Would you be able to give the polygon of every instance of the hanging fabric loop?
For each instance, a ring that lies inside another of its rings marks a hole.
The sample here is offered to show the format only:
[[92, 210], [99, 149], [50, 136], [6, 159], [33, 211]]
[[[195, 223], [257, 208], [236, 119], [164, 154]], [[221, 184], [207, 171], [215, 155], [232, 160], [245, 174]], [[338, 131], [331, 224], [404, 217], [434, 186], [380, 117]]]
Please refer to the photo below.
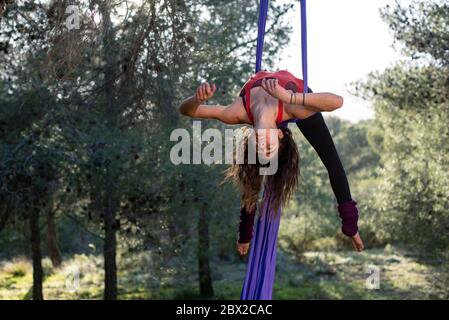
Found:
[[[260, 3], [258, 25], [258, 32], [256, 54], [256, 63], [255, 74], [261, 70], [263, 53], [264, 41], [266, 27], [266, 23], [268, 14], [269, 0], [261, 0]], [[302, 69], [302, 73], [304, 84], [304, 91], [307, 92], [308, 90], [308, 71], [307, 38], [307, 25], [306, 4], [306, 0], [300, 0], [301, 18], [301, 47]]]
[[301, 41], [302, 63], [302, 71], [304, 86], [304, 92], [308, 92], [308, 71], [307, 38], [307, 27], [306, 4], [306, 0], [302, 0], [300, 1], [301, 7], [300, 5], [301, 11]]
[[259, 72], [261, 69], [262, 60], [263, 52], [264, 40], [266, 25], [267, 16], [268, 12], [269, 0], [261, 0], [260, 3], [259, 15], [258, 24], [258, 35], [257, 39], [256, 60], [256, 66], [255, 73]]
[[[276, 261], [277, 242], [281, 213], [281, 208], [277, 212], [270, 207], [272, 196], [272, 186], [266, 186], [263, 195], [263, 204], [260, 208], [253, 239], [252, 239], [245, 278], [240, 298], [243, 300], [264, 300], [271, 299], [275, 277]], [[268, 8], [269, 0], [260, 0], [260, 6], [258, 28], [258, 34], [256, 58], [256, 73], [261, 70], [264, 39]], [[306, 0], [300, 0], [301, 4], [301, 33], [302, 69], [304, 85], [304, 92], [308, 92], [307, 51], [306, 7]], [[280, 124], [286, 126], [287, 122]]]

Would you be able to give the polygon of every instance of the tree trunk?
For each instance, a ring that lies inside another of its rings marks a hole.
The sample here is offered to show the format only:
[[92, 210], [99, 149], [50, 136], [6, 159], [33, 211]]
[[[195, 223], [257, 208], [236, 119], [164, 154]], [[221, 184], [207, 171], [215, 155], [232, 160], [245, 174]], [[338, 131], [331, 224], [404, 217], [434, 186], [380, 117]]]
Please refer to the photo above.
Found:
[[112, 196], [108, 194], [108, 201], [107, 205], [105, 209], [104, 218], [105, 233], [104, 250], [104, 264], [105, 276], [104, 299], [107, 300], [117, 300], [117, 277], [116, 254], [116, 226], [115, 207], [112, 206]]
[[200, 296], [204, 298], [209, 298], [213, 296], [214, 292], [212, 284], [212, 279], [210, 270], [209, 259], [209, 229], [207, 209], [207, 205], [203, 204], [202, 209], [201, 207], [198, 223], [198, 269], [200, 292]]
[[0, 233], [4, 227], [5, 228], [9, 218], [10, 214], [10, 212], [5, 200], [4, 200], [3, 196], [1, 199], [0, 197]]
[[33, 300], [43, 300], [43, 279], [42, 258], [40, 233], [39, 224], [39, 210], [33, 208], [30, 214], [29, 220], [31, 243], [31, 251], [33, 267]]
[[[104, 248], [104, 261], [105, 277], [104, 300], [117, 300], [117, 277], [116, 254], [116, 206], [113, 205], [112, 190], [112, 186], [110, 183], [106, 190], [106, 197], [107, 201], [104, 214], [105, 237]], [[103, 51], [105, 63], [104, 70], [104, 84], [105, 110], [107, 118], [113, 123], [116, 115], [114, 108], [114, 57], [113, 48], [115, 48], [115, 37], [111, 20], [111, 10], [110, 5], [106, 0], [100, 3], [100, 10], [103, 21]]]
[[60, 251], [58, 247], [56, 226], [54, 218], [54, 212], [50, 210], [48, 213], [47, 220], [47, 240], [48, 254], [51, 260], [53, 267], [57, 268], [61, 266], [62, 262], [62, 259]]

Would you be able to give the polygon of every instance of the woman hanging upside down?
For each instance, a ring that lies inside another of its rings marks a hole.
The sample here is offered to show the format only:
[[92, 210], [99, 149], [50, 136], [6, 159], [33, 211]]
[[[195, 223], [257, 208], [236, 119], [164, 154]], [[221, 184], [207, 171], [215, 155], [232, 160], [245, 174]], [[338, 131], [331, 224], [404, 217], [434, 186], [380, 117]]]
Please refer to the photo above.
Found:
[[[321, 113], [334, 111], [342, 106], [343, 98], [332, 93], [314, 93], [310, 90], [305, 94], [302, 81], [286, 70], [275, 72], [260, 71], [251, 77], [243, 87], [238, 98], [230, 106], [212, 105], [205, 105], [206, 100], [210, 99], [216, 91], [216, 86], [204, 83], [197, 88], [195, 95], [182, 102], [180, 109], [181, 114], [194, 118], [215, 119], [228, 124], [251, 124], [256, 132], [255, 140], [258, 156], [269, 160], [276, 156], [278, 160], [278, 169], [274, 175], [262, 176], [259, 172], [262, 163], [248, 164], [246, 158], [243, 164], [234, 164], [227, 172], [226, 177], [234, 180], [240, 187], [242, 194], [242, 202], [237, 247], [240, 254], [246, 254], [253, 234], [253, 227], [258, 198], [263, 184], [272, 186], [273, 194], [272, 204], [276, 210], [288, 201], [298, 184], [299, 154], [291, 132], [282, 122], [293, 119], [300, 119], [295, 123], [316, 151], [328, 171], [330, 182], [338, 203], [339, 215], [342, 221], [342, 233], [351, 238], [355, 251], [363, 251], [364, 245], [358, 231], [358, 212], [356, 204], [352, 199], [347, 178], [331, 136]], [[246, 156], [248, 150], [251, 130], [245, 130], [244, 147]], [[274, 129], [277, 134], [274, 139], [272, 134]]]

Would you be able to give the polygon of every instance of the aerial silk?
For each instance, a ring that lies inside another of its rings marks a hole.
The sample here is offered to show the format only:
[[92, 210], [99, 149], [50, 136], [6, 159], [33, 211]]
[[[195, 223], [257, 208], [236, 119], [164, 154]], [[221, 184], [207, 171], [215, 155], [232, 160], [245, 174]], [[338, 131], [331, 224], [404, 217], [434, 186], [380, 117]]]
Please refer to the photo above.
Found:
[[[270, 209], [269, 205], [272, 200], [270, 186], [266, 186], [264, 190], [262, 204], [259, 209], [259, 215], [256, 222], [254, 235], [250, 246], [250, 250], [246, 273], [240, 299], [243, 300], [271, 300], [275, 278], [276, 262], [277, 242], [281, 213], [281, 208], [277, 211]], [[258, 25], [258, 34], [256, 60], [256, 73], [261, 70], [263, 46], [267, 14], [268, 10], [269, 0], [261, 0]], [[300, 0], [301, 8], [301, 39], [302, 61], [302, 68], [304, 87], [304, 91], [307, 92], [308, 86], [307, 59], [307, 40], [306, 17], [306, 0]], [[281, 126], [287, 126], [287, 122], [283, 122]]]

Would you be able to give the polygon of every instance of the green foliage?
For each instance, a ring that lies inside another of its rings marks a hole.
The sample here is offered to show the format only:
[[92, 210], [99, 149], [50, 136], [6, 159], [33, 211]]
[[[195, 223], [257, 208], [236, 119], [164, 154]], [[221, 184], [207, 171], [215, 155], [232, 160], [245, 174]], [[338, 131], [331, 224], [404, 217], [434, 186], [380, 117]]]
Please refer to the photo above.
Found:
[[447, 44], [449, 19], [447, 2], [414, 2], [408, 8], [397, 4], [392, 8], [388, 7], [383, 10], [383, 16], [394, 33], [396, 41], [402, 44], [404, 50], [411, 58], [397, 64], [381, 73], [372, 73], [367, 80], [354, 87], [363, 96], [368, 97], [374, 100], [376, 119], [368, 135], [381, 159], [381, 168], [379, 172], [378, 187], [368, 205], [370, 212], [370, 224], [375, 228], [378, 239], [385, 241], [403, 241], [428, 252], [443, 254], [449, 250], [448, 226], [449, 216], [448, 208], [449, 194], [449, 164], [447, 154], [449, 150], [448, 128], [449, 100]]
[[398, 1], [392, 6], [387, 5], [382, 11], [382, 16], [385, 21], [393, 32], [395, 41], [402, 45], [405, 53], [415, 59], [430, 56], [433, 61], [448, 67], [449, 55], [446, 48], [449, 37], [449, 33], [447, 16], [449, 9], [449, 5], [446, 0], [426, 1], [418, 1], [414, 0], [408, 5], [401, 5]]
[[[0, 113], [0, 230], [4, 231], [2, 238], [12, 233], [19, 234], [30, 207], [39, 211], [42, 216], [51, 211], [59, 224], [59, 240], [64, 253], [90, 252], [89, 244], [100, 246], [105, 234], [105, 214], [113, 211], [114, 229], [119, 231], [120, 248], [135, 252], [150, 250], [160, 255], [160, 266], [174, 257], [181, 256], [175, 269], [181, 276], [195, 271], [196, 267], [197, 225], [199, 209], [205, 204], [209, 214], [211, 231], [218, 236], [211, 239], [211, 254], [233, 259], [239, 201], [238, 196], [229, 185], [220, 186], [224, 166], [175, 166], [170, 161], [170, 133], [176, 127], [190, 127], [190, 120], [180, 118], [177, 108], [182, 99], [192, 94], [200, 82], [206, 80], [216, 82], [220, 90], [212, 103], [226, 104], [235, 97], [238, 89], [253, 71], [258, 9], [258, 1], [163, 1], [144, 1], [140, 7], [133, 1], [108, 3], [104, 2], [80, 1], [80, 29], [68, 30], [65, 25], [65, 1], [39, 3], [27, 2], [8, 7], [3, 20], [0, 36], [5, 53], [1, 55]], [[264, 66], [272, 66], [278, 53], [287, 42], [291, 28], [283, 17], [292, 6], [291, 2], [283, 5], [271, 4]], [[25, 249], [30, 237], [24, 236], [19, 240]], [[218, 124], [207, 123], [205, 127], [225, 128]], [[1, 244], [8, 249], [12, 242], [5, 241]], [[200, 18], [206, 11], [211, 19]], [[6, 249], [5, 255], [17, 253]], [[41, 218], [42, 231], [47, 230]]]

